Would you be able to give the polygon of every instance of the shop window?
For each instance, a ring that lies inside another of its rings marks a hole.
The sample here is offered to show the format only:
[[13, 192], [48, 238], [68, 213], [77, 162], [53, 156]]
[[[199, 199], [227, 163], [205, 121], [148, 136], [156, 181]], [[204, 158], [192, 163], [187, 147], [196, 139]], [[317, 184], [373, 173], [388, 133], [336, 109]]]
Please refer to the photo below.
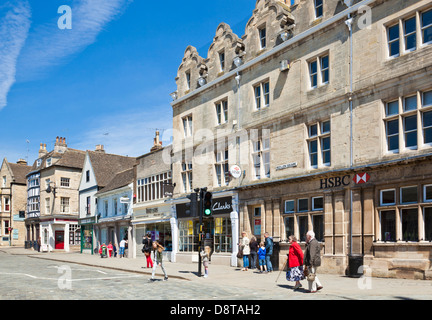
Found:
[[312, 200], [312, 210], [315, 211], [319, 210], [323, 210], [323, 197], [313, 197]]
[[190, 252], [197, 251], [197, 246], [194, 241], [194, 226], [195, 224], [193, 220], [180, 220], [179, 223], [179, 251], [182, 252]]
[[298, 218], [299, 234], [299, 238], [301, 242], [305, 242], [306, 240], [306, 234], [308, 231], [308, 216], [299, 216]]
[[416, 208], [414, 209], [402, 209], [402, 240], [405, 241], [418, 241], [418, 209]]
[[416, 203], [418, 202], [417, 191], [418, 190], [417, 186], [412, 186], [408, 187], [403, 187], [400, 189], [401, 197], [401, 203], [404, 204], [412, 203]]
[[394, 189], [391, 189], [387, 190], [381, 190], [380, 193], [380, 202], [381, 206], [390, 205], [395, 205], [396, 203], [396, 190]]
[[231, 222], [230, 218], [226, 217], [214, 218], [214, 250], [216, 253], [223, 252], [228, 253], [232, 252], [232, 235]]
[[294, 217], [290, 216], [292, 217], [286, 217], [284, 218], [285, 230], [285, 239], [288, 239], [288, 237], [295, 234], [294, 225]]
[[380, 212], [381, 234], [381, 241], [388, 241], [392, 242], [396, 241], [396, 228], [395, 211], [393, 210], [389, 210], [387, 211], [382, 211]]
[[294, 213], [295, 211], [295, 207], [294, 209], [295, 203], [295, 201], [293, 200], [286, 200], [285, 203], [285, 213]]
[[432, 202], [432, 185], [425, 185], [424, 188], [424, 202]]
[[79, 245], [81, 241], [81, 237], [80, 226], [71, 224], [70, 226], [69, 224], [69, 244], [74, 245]]
[[432, 207], [426, 207], [428, 208], [424, 208], [424, 225], [425, 231], [424, 229], [425, 239], [427, 241], [432, 241]]
[[313, 230], [315, 234], [315, 239], [316, 237], [317, 241], [322, 242], [324, 241], [324, 216], [322, 215], [312, 215], [312, 218]]

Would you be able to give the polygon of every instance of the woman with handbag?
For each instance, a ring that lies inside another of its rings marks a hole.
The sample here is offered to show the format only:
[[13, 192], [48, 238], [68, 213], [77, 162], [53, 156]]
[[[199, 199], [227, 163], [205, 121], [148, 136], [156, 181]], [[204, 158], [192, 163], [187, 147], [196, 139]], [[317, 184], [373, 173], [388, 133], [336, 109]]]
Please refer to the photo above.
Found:
[[309, 287], [309, 292], [314, 293], [323, 288], [316, 274], [317, 268], [321, 265], [320, 250], [320, 246], [318, 242], [315, 238], [315, 235], [313, 231], [308, 231], [306, 235], [306, 249], [304, 255], [305, 274], [307, 278]]
[[295, 281], [296, 283], [293, 289], [296, 290], [302, 286], [300, 280], [305, 280], [303, 269], [303, 261], [304, 255], [299, 245], [295, 236], [291, 235], [288, 239], [290, 244], [289, 253], [287, 258], [288, 262], [287, 263], [290, 269], [289, 270], [286, 277], [288, 281]]
[[242, 271], [247, 271], [249, 267], [249, 263], [250, 247], [249, 245], [250, 241], [248, 237], [247, 238], [246, 233], [244, 230], [242, 233], [242, 238], [239, 244], [242, 250], [243, 258], [243, 267]]

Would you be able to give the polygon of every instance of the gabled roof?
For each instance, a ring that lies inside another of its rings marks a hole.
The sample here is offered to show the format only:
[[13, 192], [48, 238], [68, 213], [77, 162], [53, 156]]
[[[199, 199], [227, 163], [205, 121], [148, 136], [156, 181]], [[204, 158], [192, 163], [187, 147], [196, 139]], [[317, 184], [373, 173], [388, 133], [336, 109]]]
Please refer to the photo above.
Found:
[[117, 189], [126, 186], [134, 181], [134, 168], [130, 168], [128, 169], [123, 171], [116, 174], [111, 180], [105, 187], [97, 192], [96, 195]]
[[107, 154], [103, 152], [93, 151], [87, 151], [96, 179], [97, 185], [102, 188], [106, 186], [112, 180], [114, 175], [119, 172], [132, 168], [136, 162], [136, 158], [112, 154]]
[[14, 182], [18, 184], [26, 184], [26, 175], [30, 172], [31, 168], [32, 167], [24, 164], [10, 163], [5, 158], [4, 162], [9, 168], [13, 181]]
[[[68, 148], [65, 152], [60, 152], [52, 151], [43, 156], [43, 157], [36, 160], [31, 168], [30, 172], [42, 170], [54, 166], [58, 166], [71, 168], [82, 169], [84, 164], [85, 156], [85, 151]], [[59, 160], [54, 162], [51, 166], [46, 166], [46, 160], [50, 158]], [[40, 166], [37, 165], [38, 160], [42, 160]]]

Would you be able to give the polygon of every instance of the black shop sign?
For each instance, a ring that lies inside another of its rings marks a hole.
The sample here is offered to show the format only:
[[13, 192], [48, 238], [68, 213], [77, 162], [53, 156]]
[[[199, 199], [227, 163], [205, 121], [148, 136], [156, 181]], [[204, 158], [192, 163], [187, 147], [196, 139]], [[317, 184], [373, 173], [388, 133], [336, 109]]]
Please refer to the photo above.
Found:
[[[232, 212], [233, 211], [232, 206], [232, 197], [228, 197], [214, 198], [213, 196], [212, 209], [212, 215], [217, 215], [228, 214]], [[176, 206], [177, 218], [186, 218], [190, 217], [190, 216], [186, 214], [186, 205], [187, 204], [183, 203], [181, 204], [177, 204]], [[198, 200], [198, 206], [200, 206], [200, 202]]]

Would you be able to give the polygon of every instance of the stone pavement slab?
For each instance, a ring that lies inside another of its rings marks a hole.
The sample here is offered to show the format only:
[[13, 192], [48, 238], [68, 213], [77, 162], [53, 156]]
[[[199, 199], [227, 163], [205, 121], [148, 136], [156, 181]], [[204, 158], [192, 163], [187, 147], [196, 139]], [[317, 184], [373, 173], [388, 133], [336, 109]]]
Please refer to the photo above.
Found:
[[[198, 263], [189, 264], [164, 262], [169, 278], [182, 280], [186, 283], [191, 281], [200, 283], [204, 285], [209, 284], [237, 287], [242, 290], [247, 290], [255, 294], [263, 290], [281, 292], [275, 299], [299, 298], [312, 299], [359, 299], [363, 300], [396, 299], [403, 299], [408, 300], [413, 299], [432, 300], [432, 281], [426, 280], [391, 279], [366, 277], [354, 278], [332, 274], [322, 274], [318, 272], [318, 276], [324, 288], [316, 294], [306, 293], [309, 285], [306, 280], [302, 281], [303, 288], [293, 291], [294, 282], [288, 282], [285, 277], [285, 272], [276, 271], [266, 274], [262, 274], [252, 270], [244, 271], [240, 268], [209, 264], [209, 278], [198, 277]], [[144, 267], [146, 263], [144, 256], [135, 259], [121, 258], [101, 258], [97, 255], [83, 254], [76, 252], [67, 253], [63, 252], [40, 253], [32, 250], [15, 247], [0, 247], [0, 251], [10, 254], [23, 255], [39, 259], [46, 259], [59, 262], [72, 263], [96, 267], [130, 272], [148, 275], [150, 279], [152, 269]], [[161, 267], [157, 267], [156, 277], [163, 277]]]

